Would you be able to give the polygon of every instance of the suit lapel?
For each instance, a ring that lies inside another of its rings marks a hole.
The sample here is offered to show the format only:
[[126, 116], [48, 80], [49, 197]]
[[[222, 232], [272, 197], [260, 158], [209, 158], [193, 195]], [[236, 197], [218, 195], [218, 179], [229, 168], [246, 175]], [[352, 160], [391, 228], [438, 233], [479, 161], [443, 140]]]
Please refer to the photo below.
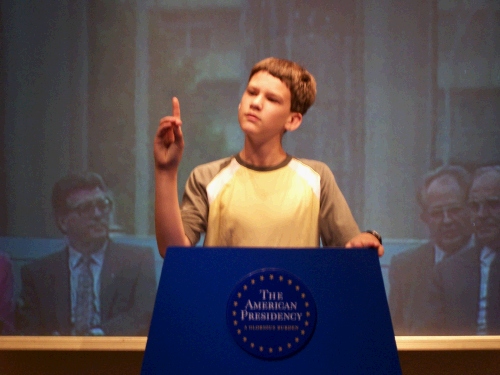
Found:
[[59, 331], [59, 333], [64, 335], [70, 333], [71, 308], [70, 289], [70, 276], [68, 258], [69, 257], [67, 248], [62, 251], [60, 256], [54, 264], [53, 272], [54, 278], [54, 303]]
[[462, 284], [462, 288], [457, 288], [460, 294], [457, 298], [460, 302], [460, 306], [457, 307], [462, 309], [465, 318], [467, 322], [470, 322], [471, 326], [475, 327], [477, 322], [479, 299], [479, 293], [481, 280], [480, 247], [474, 247], [472, 251], [467, 251], [459, 258], [461, 263], [457, 269], [456, 282]]
[[116, 290], [118, 286], [114, 281], [119, 271], [118, 266], [121, 262], [117, 258], [119, 255], [116, 246], [113, 242], [109, 241], [105, 253], [101, 275], [100, 297], [101, 311], [102, 320], [109, 315], [112, 301], [113, 301]]
[[414, 258], [414, 268], [412, 280], [411, 294], [409, 297], [409, 307], [408, 316], [411, 317], [411, 326], [410, 331], [414, 333], [418, 328], [422, 321], [428, 320], [428, 312], [429, 296], [428, 283], [432, 276], [435, 265], [434, 246], [431, 242], [420, 248], [420, 249]]
[[435, 265], [435, 253], [434, 244], [430, 243], [428, 243], [425, 248], [422, 252], [422, 257], [423, 261], [422, 262], [418, 262], [416, 263], [416, 267], [420, 267], [425, 269], [424, 273], [427, 275], [432, 275]]

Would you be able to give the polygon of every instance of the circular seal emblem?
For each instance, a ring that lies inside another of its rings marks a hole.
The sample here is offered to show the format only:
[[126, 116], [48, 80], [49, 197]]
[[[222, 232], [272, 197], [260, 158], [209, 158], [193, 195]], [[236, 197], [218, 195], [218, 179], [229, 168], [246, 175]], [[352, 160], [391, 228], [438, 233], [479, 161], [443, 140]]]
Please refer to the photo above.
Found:
[[244, 277], [234, 289], [228, 301], [226, 316], [228, 327], [234, 339], [240, 347], [252, 355], [264, 359], [281, 359], [295, 354], [306, 346], [313, 334], [316, 323], [316, 307], [313, 297], [301, 280], [291, 273], [281, 269], [271, 268], [265, 268], [251, 273]]

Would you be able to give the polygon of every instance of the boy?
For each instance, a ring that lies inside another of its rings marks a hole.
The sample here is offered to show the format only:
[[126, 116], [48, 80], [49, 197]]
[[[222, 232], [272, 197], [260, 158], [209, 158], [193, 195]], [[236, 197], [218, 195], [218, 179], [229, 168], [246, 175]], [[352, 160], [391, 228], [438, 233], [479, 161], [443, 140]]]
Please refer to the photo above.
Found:
[[316, 83], [312, 75], [296, 63], [284, 59], [266, 58], [252, 68], [247, 86], [238, 108], [238, 119], [245, 138], [243, 149], [237, 155], [199, 166], [193, 170], [186, 185], [181, 207], [179, 207], [177, 188], [177, 171], [182, 155], [184, 143], [181, 127], [180, 105], [176, 97], [172, 99], [173, 115], [162, 118], [154, 140], [155, 178], [155, 222], [157, 242], [160, 253], [164, 257], [167, 246], [192, 246], [197, 243], [202, 232], [206, 233], [204, 246], [215, 246], [318, 247], [320, 238], [324, 246], [376, 247], [380, 257], [384, 251], [379, 234], [373, 231], [360, 233], [347, 204], [337, 185], [330, 169], [322, 162], [295, 158], [287, 154], [282, 147], [282, 137], [286, 131], [294, 131], [300, 126], [303, 116], [316, 98]]

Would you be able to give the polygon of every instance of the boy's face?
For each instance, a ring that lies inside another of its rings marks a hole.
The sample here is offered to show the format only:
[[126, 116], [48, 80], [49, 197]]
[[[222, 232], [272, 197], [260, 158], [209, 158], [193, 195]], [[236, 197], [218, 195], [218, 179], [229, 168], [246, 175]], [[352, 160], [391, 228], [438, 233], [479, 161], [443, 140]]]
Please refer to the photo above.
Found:
[[238, 117], [240, 125], [245, 135], [250, 136], [253, 138], [257, 137], [266, 140], [276, 137], [280, 138], [285, 130], [292, 131], [296, 129], [300, 124], [302, 117], [300, 113], [291, 112], [291, 94], [289, 89], [282, 81], [265, 71], [259, 71], [251, 77], [246, 89], [242, 96], [238, 112]]

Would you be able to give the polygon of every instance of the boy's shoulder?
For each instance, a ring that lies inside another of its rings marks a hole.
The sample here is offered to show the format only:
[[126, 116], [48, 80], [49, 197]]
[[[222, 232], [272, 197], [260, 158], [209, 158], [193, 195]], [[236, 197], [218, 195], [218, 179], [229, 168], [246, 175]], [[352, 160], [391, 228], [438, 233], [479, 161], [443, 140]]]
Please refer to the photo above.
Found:
[[220, 159], [201, 164], [200, 164], [193, 169], [191, 173], [191, 178], [197, 181], [203, 181], [207, 183], [216, 175], [222, 170], [229, 165], [234, 158], [234, 156], [229, 156]]
[[229, 164], [234, 157], [234, 155], [233, 155], [231, 156], [230, 156], [215, 160], [197, 165], [193, 170], [193, 172], [196, 172], [208, 170], [219, 170], [223, 168]]
[[[232, 162], [239, 164], [235, 155], [232, 155], [227, 157], [201, 164], [197, 166], [193, 169], [192, 174], [197, 177], [202, 177], [202, 179], [213, 177], [226, 167]], [[313, 159], [301, 158], [290, 156], [287, 164], [292, 160], [296, 160], [310, 168], [322, 176], [326, 174], [333, 175], [333, 174], [329, 166], [325, 163], [321, 161]]]
[[325, 163], [321, 161], [313, 159], [299, 158], [295, 158], [295, 159], [304, 164], [308, 166], [317, 172], [321, 174], [325, 173], [332, 173], [332, 172], [329, 166]]

